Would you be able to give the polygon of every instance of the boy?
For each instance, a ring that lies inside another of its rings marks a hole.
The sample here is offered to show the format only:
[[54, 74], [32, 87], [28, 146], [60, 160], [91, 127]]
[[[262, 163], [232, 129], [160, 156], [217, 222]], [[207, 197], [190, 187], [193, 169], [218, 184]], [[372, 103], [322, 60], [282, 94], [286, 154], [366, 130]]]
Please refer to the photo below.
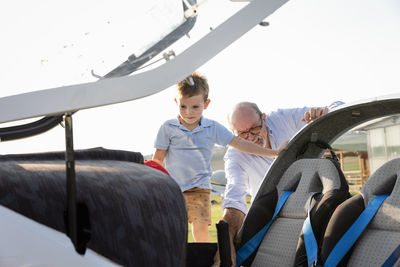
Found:
[[156, 151], [152, 159], [163, 166], [165, 158], [165, 166], [170, 175], [179, 185], [184, 195], [188, 212], [188, 220], [192, 227], [193, 237], [196, 242], [209, 242], [208, 227], [211, 223], [210, 178], [212, 173], [211, 168], [211, 161], [212, 151], [215, 144], [224, 146], [229, 145], [241, 151], [267, 157], [276, 157], [286, 146], [287, 142], [276, 150], [268, 149], [250, 141], [238, 137], [216, 121], [210, 120], [202, 116], [203, 111], [207, 108], [210, 102], [208, 98], [209, 87], [206, 78], [195, 72], [189, 78], [184, 80], [177, 85], [178, 94], [175, 101], [179, 109], [179, 114], [177, 118], [166, 121], [160, 128], [155, 143]]

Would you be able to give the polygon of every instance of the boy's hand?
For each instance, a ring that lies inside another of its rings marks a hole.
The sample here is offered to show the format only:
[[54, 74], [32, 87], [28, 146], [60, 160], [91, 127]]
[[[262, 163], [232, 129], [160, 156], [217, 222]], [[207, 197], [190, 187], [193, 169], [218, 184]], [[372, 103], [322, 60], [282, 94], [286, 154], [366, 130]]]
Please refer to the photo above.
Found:
[[277, 154], [277, 157], [282, 151], [287, 150], [287, 147], [289, 140], [284, 141], [276, 150], [275, 150]]

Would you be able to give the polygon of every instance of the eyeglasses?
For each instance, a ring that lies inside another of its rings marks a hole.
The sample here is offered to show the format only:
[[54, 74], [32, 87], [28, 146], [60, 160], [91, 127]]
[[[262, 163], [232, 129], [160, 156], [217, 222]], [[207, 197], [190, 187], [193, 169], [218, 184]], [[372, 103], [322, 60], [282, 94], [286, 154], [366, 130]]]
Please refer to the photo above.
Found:
[[247, 139], [250, 133], [253, 135], [259, 135], [261, 131], [263, 124], [262, 115], [260, 115], [260, 119], [261, 123], [259, 126], [256, 126], [251, 128], [247, 131], [238, 131], [237, 134], [240, 137], [244, 139]]

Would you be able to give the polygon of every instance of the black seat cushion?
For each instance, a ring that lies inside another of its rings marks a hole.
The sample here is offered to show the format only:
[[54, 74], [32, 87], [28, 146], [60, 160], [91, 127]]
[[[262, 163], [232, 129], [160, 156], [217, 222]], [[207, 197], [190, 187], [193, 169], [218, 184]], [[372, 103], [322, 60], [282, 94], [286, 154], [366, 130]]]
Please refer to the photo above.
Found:
[[[91, 238], [87, 247], [122, 266], [180, 266], [184, 264], [187, 235], [187, 217], [184, 199], [179, 187], [172, 178], [155, 169], [133, 162], [132, 158], [143, 159], [141, 155], [135, 155], [128, 153], [101, 149], [88, 151], [91, 156], [83, 155], [85, 151], [76, 153], [76, 159], [77, 202], [86, 204], [89, 212], [91, 227]], [[38, 222], [66, 234], [64, 215], [66, 208], [66, 177], [65, 162], [60, 158], [63, 153], [55, 153], [32, 155], [0, 156], [0, 204]]]

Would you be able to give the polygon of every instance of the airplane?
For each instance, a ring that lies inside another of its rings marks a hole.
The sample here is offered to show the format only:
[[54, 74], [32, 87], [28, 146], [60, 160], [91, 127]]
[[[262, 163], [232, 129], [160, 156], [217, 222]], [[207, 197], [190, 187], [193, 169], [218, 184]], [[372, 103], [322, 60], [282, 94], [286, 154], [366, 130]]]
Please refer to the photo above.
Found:
[[[165, 174], [145, 165], [143, 156], [137, 152], [98, 148], [81, 150], [74, 150], [73, 126], [72, 119], [79, 111], [145, 98], [160, 92], [184, 79], [257, 25], [268, 25], [265, 19], [285, 4], [288, 0], [254, 0], [241, 6], [238, 11], [179, 53], [168, 49], [189, 36], [196, 25], [196, 17], [205, 1], [185, 0], [171, 0], [161, 7], [162, 14], [171, 12], [169, 7], [175, 7], [176, 17], [168, 29], [163, 28], [162, 34], [156, 32], [148, 44], [140, 44], [139, 51], [116, 63], [120, 58], [110, 60], [104, 70], [91, 70], [91, 80], [72, 85], [65, 84], [0, 97], [0, 123], [7, 126], [0, 128], [1, 142], [7, 142], [39, 135], [63, 124], [65, 132], [65, 151], [0, 155], [0, 205], [1, 221], [0, 266], [182, 266], [211, 265], [218, 244], [187, 244], [187, 216], [183, 197], [178, 186]], [[334, 142], [350, 130], [368, 128], [365, 123], [380, 119], [391, 124], [381, 124], [373, 130], [391, 126], [392, 135], [382, 135], [394, 143], [390, 146], [379, 146], [378, 149], [390, 150], [377, 164], [371, 177], [382, 175], [381, 167], [388, 166], [398, 172], [397, 161], [399, 150], [396, 137], [399, 133], [396, 122], [400, 107], [400, 95], [394, 94], [343, 105], [303, 128], [290, 141], [287, 149], [274, 161], [253, 201], [236, 243], [238, 252], [266, 224], [271, 220], [271, 227], [256, 249], [243, 262], [244, 266], [259, 266], [264, 264], [290, 266], [295, 262], [301, 265], [309, 265], [308, 246], [305, 242], [303, 224], [308, 220], [307, 208], [296, 212], [296, 227], [302, 231], [285, 231], [284, 215], [273, 219], [275, 204], [266, 204], [265, 198], [276, 204], [286, 182], [295, 193], [303, 181], [298, 176], [287, 178], [289, 170], [304, 163], [320, 162], [327, 149], [335, 161]], [[378, 263], [368, 262], [380, 267], [400, 243], [400, 218], [394, 213], [398, 207], [395, 193], [398, 187], [396, 175], [390, 172], [390, 177], [380, 179], [385, 183], [379, 186], [379, 177], [367, 181], [357, 196], [350, 197], [347, 182], [339, 179], [340, 188], [332, 188], [342, 193], [334, 208], [344, 203], [361, 201], [359, 196], [370, 196], [382, 193], [391, 195], [384, 202], [378, 218], [346, 255], [345, 260], [349, 266], [366, 266], [362, 260], [371, 255]], [[327, 263], [332, 245], [327, 241], [327, 229], [337, 230], [337, 223], [332, 220], [340, 216], [331, 208], [317, 232], [320, 258], [311, 264]], [[312, 202], [315, 197], [307, 195], [313, 190], [321, 191], [322, 197], [313, 201], [318, 204], [327, 194], [329, 182], [321, 178], [304, 196]], [[291, 238], [283, 240], [278, 254], [271, 256], [271, 244], [276, 244], [272, 234], [281, 228]], [[229, 266], [229, 248], [223, 249], [223, 240], [219, 243], [221, 254], [221, 266]], [[125, 10], [118, 23], [128, 23], [132, 10]], [[93, 13], [83, 15], [96, 17], [97, 2], [88, 2], [92, 5]], [[371, 247], [370, 235], [375, 235], [380, 245]], [[146, 12], [153, 11], [157, 1], [149, 2]], [[309, 213], [316, 212], [318, 205], [310, 205]], [[157, 22], [155, 29], [164, 26], [164, 22]], [[375, 145], [370, 150], [379, 156]], [[388, 236], [390, 230], [390, 243], [383, 243]], [[197, 255], [191, 254], [197, 249], [203, 252]], [[115, 22], [106, 20], [104, 27]], [[32, 47], [35, 39], [41, 37], [32, 35]], [[54, 5], [61, 10], [69, 7]], [[312, 175], [308, 178], [314, 181], [316, 176]], [[113, 58], [113, 54], [101, 56]], [[364, 250], [359, 244], [370, 248]], [[370, 201], [365, 197], [365, 205]], [[27, 9], [36, 7], [27, 5]], [[265, 215], [262, 220], [259, 214]], [[107, 70], [113, 64], [117, 65]]]

